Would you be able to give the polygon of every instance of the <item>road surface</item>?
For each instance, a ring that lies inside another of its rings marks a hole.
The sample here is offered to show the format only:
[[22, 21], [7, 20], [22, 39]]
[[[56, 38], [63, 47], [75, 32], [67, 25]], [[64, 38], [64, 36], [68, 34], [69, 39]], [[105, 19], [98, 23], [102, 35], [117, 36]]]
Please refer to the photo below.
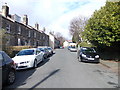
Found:
[[28, 88], [32, 89], [37, 88], [116, 88], [118, 85], [118, 77], [116, 73], [114, 73], [104, 66], [99, 63], [99, 64], [94, 63], [90, 63], [78, 62], [76, 55], [76, 52], [70, 52], [69, 50], [65, 49], [55, 49], [56, 53], [48, 59], [47, 58], [44, 62], [40, 63], [36, 69], [32, 69], [22, 70], [16, 72], [16, 79], [15, 83], [9, 86], [4, 87], [7, 88]]

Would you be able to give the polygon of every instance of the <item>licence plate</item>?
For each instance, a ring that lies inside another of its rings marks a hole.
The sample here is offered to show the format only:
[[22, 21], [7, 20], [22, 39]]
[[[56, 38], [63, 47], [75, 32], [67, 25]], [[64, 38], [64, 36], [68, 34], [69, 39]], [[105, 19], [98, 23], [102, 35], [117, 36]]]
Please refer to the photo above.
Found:
[[26, 66], [26, 64], [22, 63], [24, 64], [20, 64], [17, 66]]
[[90, 60], [94, 60], [94, 58], [87, 58]]

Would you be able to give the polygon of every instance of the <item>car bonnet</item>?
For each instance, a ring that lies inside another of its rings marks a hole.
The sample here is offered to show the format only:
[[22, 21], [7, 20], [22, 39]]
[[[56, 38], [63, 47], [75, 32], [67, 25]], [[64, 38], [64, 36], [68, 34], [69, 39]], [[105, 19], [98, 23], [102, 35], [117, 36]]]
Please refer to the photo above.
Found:
[[26, 55], [22, 56], [16, 56], [13, 58], [12, 58], [15, 63], [24, 62], [25, 61], [29, 61], [35, 59], [35, 55]]

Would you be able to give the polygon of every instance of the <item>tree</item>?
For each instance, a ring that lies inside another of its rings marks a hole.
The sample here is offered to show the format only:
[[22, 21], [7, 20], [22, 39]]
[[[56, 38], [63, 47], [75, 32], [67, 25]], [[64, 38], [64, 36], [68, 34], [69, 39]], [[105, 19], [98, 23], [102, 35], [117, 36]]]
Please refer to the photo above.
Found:
[[69, 30], [70, 34], [74, 37], [72, 37], [73, 42], [79, 42], [77, 41], [82, 40], [82, 33], [84, 30], [84, 28], [87, 22], [87, 18], [82, 17], [78, 16], [80, 17], [76, 17], [71, 20]]
[[4, 29], [1, 29], [0, 32], [0, 49], [4, 51], [6, 50], [6, 44], [8, 40], [8, 38], [6, 38], [10, 35], [7, 35]]
[[58, 38], [56, 39], [60, 41], [60, 45], [62, 46], [64, 41], [66, 40], [61, 33], [57, 32], [56, 31], [55, 37]]
[[115, 46], [120, 46], [120, 1], [118, 2], [106, 2], [106, 5], [100, 8], [102, 9], [99, 10], [94, 12], [94, 13], [90, 19], [89, 19], [87, 24], [85, 28], [85, 31], [83, 33], [83, 37], [87, 39], [89, 41], [95, 45], [103, 47], [102, 46], [112, 47]]

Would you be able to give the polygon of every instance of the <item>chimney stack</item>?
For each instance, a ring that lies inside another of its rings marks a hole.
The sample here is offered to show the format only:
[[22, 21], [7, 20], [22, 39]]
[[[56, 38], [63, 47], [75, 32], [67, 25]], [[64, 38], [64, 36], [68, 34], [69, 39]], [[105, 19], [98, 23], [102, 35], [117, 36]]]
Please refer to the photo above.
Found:
[[23, 23], [24, 25], [28, 25], [28, 19], [27, 15], [24, 15], [23, 18]]
[[7, 3], [4, 3], [6, 4], [2, 6], [2, 15], [6, 17], [9, 15], [9, 6], [8, 8]]
[[39, 24], [37, 22], [35, 25], [35, 29], [39, 30]]

